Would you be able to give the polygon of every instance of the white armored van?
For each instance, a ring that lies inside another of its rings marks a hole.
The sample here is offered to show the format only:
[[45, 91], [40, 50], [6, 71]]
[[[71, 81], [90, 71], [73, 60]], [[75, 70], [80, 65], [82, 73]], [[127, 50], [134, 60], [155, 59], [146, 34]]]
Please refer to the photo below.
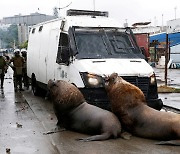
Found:
[[32, 27], [30, 32], [27, 53], [27, 73], [31, 81], [33, 93], [36, 95], [41, 92], [41, 88], [46, 89], [47, 82], [51, 79], [68, 81], [78, 87], [84, 95], [88, 102], [97, 106], [107, 109], [110, 107], [108, 98], [104, 88], [104, 77], [109, 75], [115, 72], [129, 82], [139, 87], [145, 95], [149, 106], [153, 107], [160, 110], [162, 106], [162, 101], [158, 98], [156, 78], [153, 69], [145, 60], [143, 55], [138, 47], [134, 36], [130, 28], [121, 28], [120, 23], [108, 17], [108, 12], [73, 10], [67, 10], [67, 17], [41, 23]]

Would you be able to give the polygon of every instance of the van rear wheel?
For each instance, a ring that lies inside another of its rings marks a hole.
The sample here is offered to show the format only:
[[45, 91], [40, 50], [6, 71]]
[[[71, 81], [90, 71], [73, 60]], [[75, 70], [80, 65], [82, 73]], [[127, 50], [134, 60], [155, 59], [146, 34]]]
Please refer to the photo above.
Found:
[[37, 83], [35, 76], [32, 75], [31, 82], [32, 80], [32, 91], [35, 96], [39, 96], [40, 94], [40, 88]]

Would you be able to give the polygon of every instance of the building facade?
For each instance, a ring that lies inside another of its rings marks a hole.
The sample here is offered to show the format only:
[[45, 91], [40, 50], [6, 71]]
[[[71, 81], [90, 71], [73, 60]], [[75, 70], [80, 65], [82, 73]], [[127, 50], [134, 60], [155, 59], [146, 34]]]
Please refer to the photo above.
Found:
[[5, 17], [1, 20], [1, 24], [4, 25], [10, 25], [14, 24], [18, 26], [18, 40], [19, 44], [23, 43], [28, 40], [29, 28], [30, 26], [46, 21], [51, 20], [57, 17], [49, 15], [47, 15], [38, 13], [38, 12], [34, 13], [33, 13], [29, 15], [17, 15], [10, 17]]
[[33, 13], [29, 15], [17, 15], [10, 17], [5, 17], [2, 19], [2, 23], [7, 24], [15, 24], [19, 25], [20, 24], [24, 24], [28, 26], [34, 25], [39, 23], [42, 22], [50, 20], [55, 18], [55, 16], [52, 16], [38, 13], [38, 12], [34, 13]]

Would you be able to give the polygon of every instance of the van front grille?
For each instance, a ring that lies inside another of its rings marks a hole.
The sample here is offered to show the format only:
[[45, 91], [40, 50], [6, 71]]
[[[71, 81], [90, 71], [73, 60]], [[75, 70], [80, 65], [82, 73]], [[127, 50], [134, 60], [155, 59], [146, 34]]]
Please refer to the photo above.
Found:
[[[83, 94], [88, 103], [89, 103], [102, 108], [105, 109], [110, 110], [110, 105], [108, 97], [105, 89], [103, 88], [80, 88], [80, 90]], [[147, 99], [149, 84], [149, 78], [147, 77], [135, 77], [123, 76], [125, 77], [121, 77], [128, 82], [131, 82], [129, 83], [133, 84], [138, 87], [142, 90], [146, 98]]]
[[144, 77], [130, 76], [122, 76], [122, 78], [128, 82], [129, 82], [134, 85], [140, 88], [144, 94], [145, 96], [146, 98], [148, 94], [149, 82], [149, 78], [148, 77]]

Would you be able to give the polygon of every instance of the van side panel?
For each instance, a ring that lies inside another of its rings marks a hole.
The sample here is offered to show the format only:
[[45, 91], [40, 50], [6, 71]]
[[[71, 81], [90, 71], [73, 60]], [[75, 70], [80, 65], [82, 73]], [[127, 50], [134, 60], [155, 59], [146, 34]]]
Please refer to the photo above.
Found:
[[34, 31], [36, 32], [32, 33], [32, 29], [29, 36], [29, 37], [27, 53], [27, 74], [30, 79], [32, 74], [33, 73], [38, 74], [39, 62], [39, 56], [40, 44], [39, 33], [37, 33], [37, 30], [39, 29], [35, 28], [31, 28], [36, 30]]
[[59, 72], [56, 72], [57, 68], [59, 68], [59, 64], [56, 63], [57, 52], [58, 50], [59, 37], [60, 33], [60, 29], [56, 28], [57, 29], [51, 29], [49, 32], [49, 39], [48, 43], [49, 47], [46, 49], [48, 49], [47, 62], [47, 75], [46, 73], [47, 78], [45, 83], [47, 83], [49, 79], [57, 79], [56, 76], [56, 74]]
[[43, 27], [42, 32], [39, 32], [39, 42], [40, 40], [39, 46], [40, 44], [39, 51], [39, 61], [38, 59], [39, 65], [39, 69], [38, 69], [39, 71], [35, 74], [36, 76], [36, 80], [38, 81], [42, 81], [40, 82], [44, 83], [46, 82], [47, 66], [47, 57], [48, 51], [49, 41], [48, 43], [49, 39], [49, 26], [47, 25], [43, 25]]
[[[29, 36], [27, 63], [28, 77], [32, 78], [31, 77], [32, 74], [35, 74], [36, 80], [42, 83], [47, 84], [48, 80], [51, 79], [55, 79], [55, 72], [53, 68], [57, 67], [56, 60], [58, 46], [60, 30], [60, 26], [61, 20], [53, 22], [42, 24], [44, 25], [39, 25], [32, 27], [36, 29], [34, 33], [31, 32]], [[43, 26], [42, 30], [40, 32], [39, 30], [40, 26]]]

